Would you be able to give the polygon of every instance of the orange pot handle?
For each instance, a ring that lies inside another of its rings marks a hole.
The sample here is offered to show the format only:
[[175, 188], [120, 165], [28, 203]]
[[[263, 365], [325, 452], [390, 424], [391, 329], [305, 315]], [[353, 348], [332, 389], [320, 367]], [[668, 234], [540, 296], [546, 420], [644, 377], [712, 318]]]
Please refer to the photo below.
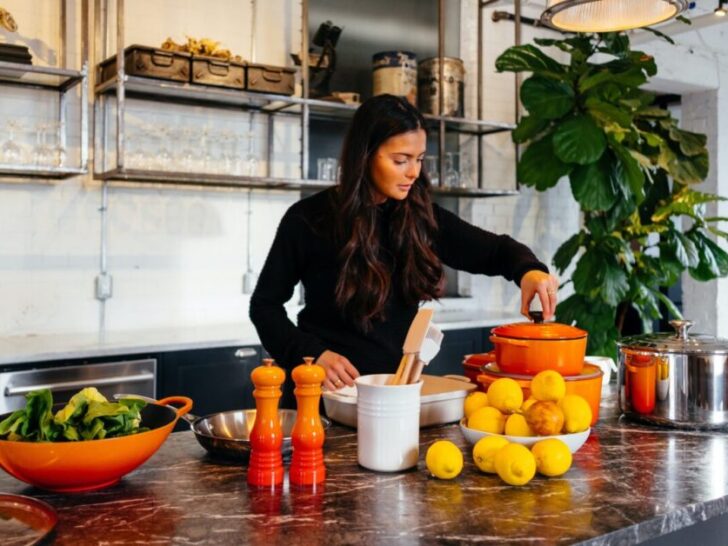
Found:
[[493, 343], [501, 343], [510, 345], [518, 347], [526, 347], [530, 346], [529, 340], [524, 340], [500, 337], [493, 335], [488, 339]]
[[176, 409], [177, 419], [187, 414], [191, 410], [193, 406], [193, 402], [190, 398], [182, 396], [170, 396], [157, 401], [157, 404], [164, 405], [181, 404], [181, 407]]

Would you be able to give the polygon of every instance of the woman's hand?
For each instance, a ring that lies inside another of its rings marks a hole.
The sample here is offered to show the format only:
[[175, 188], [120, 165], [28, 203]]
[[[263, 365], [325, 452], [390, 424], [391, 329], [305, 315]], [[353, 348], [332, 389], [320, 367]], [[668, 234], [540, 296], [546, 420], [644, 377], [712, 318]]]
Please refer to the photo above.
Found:
[[354, 386], [354, 379], [360, 376], [358, 371], [350, 362], [347, 358], [330, 350], [325, 350], [318, 358], [316, 363], [324, 368], [326, 375], [323, 385], [328, 390], [333, 391], [341, 388], [345, 385], [350, 386]]
[[521, 279], [520, 284], [522, 300], [521, 312], [524, 316], [529, 317], [529, 305], [537, 293], [543, 309], [544, 320], [549, 320], [553, 318], [556, 310], [557, 301], [558, 279], [552, 275], [539, 270], [530, 270]]

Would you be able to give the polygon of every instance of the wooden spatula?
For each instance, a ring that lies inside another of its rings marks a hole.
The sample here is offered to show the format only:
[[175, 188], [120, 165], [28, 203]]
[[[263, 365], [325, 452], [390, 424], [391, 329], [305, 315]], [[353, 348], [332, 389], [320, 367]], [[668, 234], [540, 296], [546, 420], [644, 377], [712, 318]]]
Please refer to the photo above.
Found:
[[396, 373], [390, 382], [391, 385], [407, 384], [412, 367], [415, 363], [419, 352], [428, 330], [434, 311], [431, 309], [422, 309], [419, 310], [412, 322], [409, 329], [403, 345], [403, 355]]

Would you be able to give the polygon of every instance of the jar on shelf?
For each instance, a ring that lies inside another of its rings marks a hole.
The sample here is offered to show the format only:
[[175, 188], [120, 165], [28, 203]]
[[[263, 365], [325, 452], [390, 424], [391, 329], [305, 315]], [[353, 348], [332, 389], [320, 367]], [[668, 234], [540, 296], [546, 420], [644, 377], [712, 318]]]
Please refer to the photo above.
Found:
[[373, 95], [389, 94], [404, 97], [413, 105], [417, 106], [417, 59], [414, 53], [406, 51], [385, 51], [373, 54]]
[[464, 91], [464, 77], [465, 71], [463, 62], [460, 58], [448, 57], [443, 57], [443, 81], [442, 86], [439, 85], [440, 69], [440, 61], [438, 57], [434, 57], [423, 60], [418, 67], [418, 101], [421, 112], [427, 114], [440, 115], [439, 100], [440, 87], [443, 91], [443, 116], [463, 117]]

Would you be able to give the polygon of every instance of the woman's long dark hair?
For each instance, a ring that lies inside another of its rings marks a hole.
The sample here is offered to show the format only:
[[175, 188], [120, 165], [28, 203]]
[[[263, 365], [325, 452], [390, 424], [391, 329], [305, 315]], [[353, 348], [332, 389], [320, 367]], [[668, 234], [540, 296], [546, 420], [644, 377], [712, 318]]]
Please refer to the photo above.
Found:
[[[380, 145], [393, 136], [421, 129], [426, 131], [425, 120], [419, 111], [402, 98], [391, 95], [379, 95], [364, 102], [355, 113], [342, 148], [340, 181], [335, 193], [333, 213], [335, 238], [340, 249], [339, 258], [340, 272], [335, 292], [336, 305], [364, 331], [369, 331], [373, 321], [383, 319], [386, 301], [393, 290], [398, 290], [406, 303], [413, 304], [438, 297], [443, 280], [442, 264], [432, 248], [437, 225], [433, 213], [429, 190], [431, 182], [423, 169], [406, 198], [388, 205], [392, 207], [388, 233], [378, 233], [376, 194], [371, 175], [371, 163]], [[393, 265], [384, 262], [380, 253], [380, 241], [386, 237], [390, 241], [394, 269], [397, 273], [397, 286], [393, 286]]]

